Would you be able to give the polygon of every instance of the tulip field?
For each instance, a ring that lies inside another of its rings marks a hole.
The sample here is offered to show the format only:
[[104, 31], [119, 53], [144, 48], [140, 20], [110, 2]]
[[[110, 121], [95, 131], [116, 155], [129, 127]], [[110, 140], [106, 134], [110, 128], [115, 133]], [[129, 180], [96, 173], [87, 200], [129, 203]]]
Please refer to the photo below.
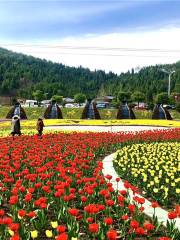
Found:
[[[29, 240], [33, 239], [42, 240], [52, 239], [61, 240], [118, 240], [164, 240], [179, 239], [180, 233], [174, 226], [174, 219], [179, 217], [178, 199], [179, 187], [178, 165], [180, 160], [179, 150], [180, 146], [180, 129], [171, 129], [169, 130], [150, 131], [135, 133], [66, 133], [46, 134], [40, 139], [35, 135], [29, 136], [23, 135], [14, 139], [7, 137], [0, 137], [0, 240]], [[138, 187], [149, 194], [152, 200], [152, 206], [155, 212], [158, 204], [168, 204], [168, 198], [177, 204], [175, 208], [171, 208], [168, 214], [169, 219], [167, 227], [162, 226], [156, 219], [147, 217], [143, 211], [144, 198], [134, 197], [134, 203], [129, 202], [128, 189], [133, 190], [135, 196], [139, 191]], [[118, 191], [114, 189], [109, 180], [113, 177], [109, 175], [105, 176], [101, 173], [103, 168], [102, 160], [105, 156], [117, 150], [119, 149], [115, 163], [115, 167], [119, 169], [120, 177], [116, 179], [117, 185], [123, 178], [127, 177], [125, 183], [126, 190]]]
[[160, 143], [154, 142], [156, 143], [148, 143], [134, 144], [125, 146], [117, 152], [117, 156], [114, 162], [116, 166], [118, 171], [122, 177], [126, 177], [132, 183], [144, 190], [144, 195], [151, 196], [160, 203], [166, 206], [166, 207], [175, 203], [180, 204], [180, 196], [179, 198], [180, 190], [180, 142], [166, 142]]

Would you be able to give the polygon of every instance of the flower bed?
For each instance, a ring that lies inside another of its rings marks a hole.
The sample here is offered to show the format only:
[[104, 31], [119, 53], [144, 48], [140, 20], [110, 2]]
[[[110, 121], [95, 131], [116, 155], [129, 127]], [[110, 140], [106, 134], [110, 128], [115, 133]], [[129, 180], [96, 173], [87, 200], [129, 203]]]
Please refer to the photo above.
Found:
[[178, 195], [180, 192], [180, 185], [179, 170], [180, 159], [179, 155], [180, 143], [176, 142], [168, 142], [160, 143], [154, 142], [156, 143], [147, 143], [128, 145], [119, 150], [115, 159], [114, 162], [115, 167], [121, 177], [126, 179], [137, 186], [143, 189], [143, 194], [154, 199], [167, 207], [175, 205], [180, 204]]
[[[0, 156], [0, 240], [56, 239], [60, 240], [67, 239], [73, 240], [78, 239], [122, 239], [157, 239], [162, 240], [177, 239], [178, 234], [177, 230], [173, 228], [173, 219], [178, 216], [174, 210], [170, 215], [170, 223], [167, 229], [162, 229], [161, 225], [157, 224], [156, 219], [148, 219], [143, 213], [143, 198], [135, 198], [134, 204], [130, 204], [128, 197], [128, 190], [119, 192], [115, 191], [109, 182], [110, 176], [106, 176], [106, 181], [102, 173], [102, 157], [118, 148], [125, 142], [135, 141], [176, 140], [180, 139], [180, 129], [166, 131], [153, 131], [137, 133], [138, 134], [126, 133], [113, 134], [107, 133], [96, 133], [50, 134], [43, 136], [43, 139], [38, 139], [37, 136], [25, 136], [17, 137], [14, 141], [8, 137], [0, 139], [1, 150]], [[138, 190], [136, 187], [128, 183], [127, 188], [133, 189], [134, 193]], [[118, 184], [120, 179], [116, 179]]]
[[167, 207], [175, 207], [175, 205], [180, 204], [179, 194], [180, 192], [180, 176], [179, 172], [180, 160], [180, 142], [166, 142], [160, 143], [154, 142], [156, 143], [146, 143], [129, 145], [125, 146], [117, 152], [117, 155], [114, 161], [114, 164], [116, 169], [122, 178], [129, 180], [130, 182], [143, 189], [143, 194], [154, 199]]

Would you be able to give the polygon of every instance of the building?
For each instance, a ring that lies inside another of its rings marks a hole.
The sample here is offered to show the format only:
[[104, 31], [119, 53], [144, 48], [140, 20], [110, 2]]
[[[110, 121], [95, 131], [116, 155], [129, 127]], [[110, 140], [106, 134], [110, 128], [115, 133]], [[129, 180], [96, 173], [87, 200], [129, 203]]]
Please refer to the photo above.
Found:
[[8, 96], [0, 96], [0, 105], [11, 105], [12, 103], [12, 97]]
[[66, 97], [67, 98], [63, 98], [64, 103], [74, 103], [74, 99]]

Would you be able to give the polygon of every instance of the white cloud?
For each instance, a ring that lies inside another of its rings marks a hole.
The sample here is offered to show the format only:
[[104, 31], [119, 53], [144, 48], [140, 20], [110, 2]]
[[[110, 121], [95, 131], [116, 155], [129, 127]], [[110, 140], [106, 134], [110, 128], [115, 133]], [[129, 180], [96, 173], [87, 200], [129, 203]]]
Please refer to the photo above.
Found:
[[[102, 35], [95, 35], [91, 34], [79, 37], [71, 37], [38, 43], [39, 42], [30, 42], [25, 44], [25, 46], [4, 45], [4, 47], [15, 51], [24, 53], [56, 62], [62, 63], [69, 66], [80, 66], [87, 67], [92, 70], [97, 69], [105, 70], [106, 72], [111, 71], [118, 73], [129, 70], [132, 68], [158, 64], [173, 63], [180, 60], [180, 49], [179, 45], [180, 39], [180, 28], [173, 27], [169, 27], [158, 30], [121, 33], [114, 33]], [[82, 49], [70, 49], [62, 47], [56, 47], [58, 46], [62, 46], [85, 47]], [[106, 50], [102, 50], [86, 49], [87, 46], [91, 48], [93, 47], [106, 48]], [[145, 49], [157, 49], [168, 50], [166, 51], [155, 51], [143, 50]], [[120, 50], [107, 50], [107, 48], [120, 48]], [[128, 51], [131, 47], [132, 51]], [[36, 46], [33, 44], [40, 44]], [[142, 49], [140, 51], [136, 49]]]

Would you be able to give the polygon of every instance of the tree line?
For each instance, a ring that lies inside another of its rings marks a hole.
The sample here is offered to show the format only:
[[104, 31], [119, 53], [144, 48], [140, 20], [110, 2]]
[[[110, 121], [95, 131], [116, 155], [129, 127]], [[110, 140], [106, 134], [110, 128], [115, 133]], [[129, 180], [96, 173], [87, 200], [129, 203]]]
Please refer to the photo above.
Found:
[[113, 96], [118, 97], [119, 92], [128, 92], [132, 93], [139, 92], [143, 93], [147, 102], [151, 102], [156, 95], [163, 92], [167, 92], [168, 84], [168, 75], [162, 72], [161, 69], [164, 68], [177, 71], [172, 75], [171, 88], [171, 92], [180, 93], [180, 61], [176, 63], [172, 64], [151, 66], [142, 68], [141, 70], [137, 72], [133, 69], [125, 73], [118, 75], [112, 72], [106, 73], [101, 70], [90, 71], [89, 69], [80, 66], [78, 68], [66, 66], [62, 64], [40, 59], [22, 54], [17, 53], [1, 48], [0, 49], [0, 95], [2, 95], [26, 98], [31, 98], [39, 91], [43, 92], [44, 99], [48, 99], [55, 95], [56, 96], [73, 97], [76, 93], [81, 93], [85, 94], [87, 98], [93, 98], [97, 96], [113, 95]]

